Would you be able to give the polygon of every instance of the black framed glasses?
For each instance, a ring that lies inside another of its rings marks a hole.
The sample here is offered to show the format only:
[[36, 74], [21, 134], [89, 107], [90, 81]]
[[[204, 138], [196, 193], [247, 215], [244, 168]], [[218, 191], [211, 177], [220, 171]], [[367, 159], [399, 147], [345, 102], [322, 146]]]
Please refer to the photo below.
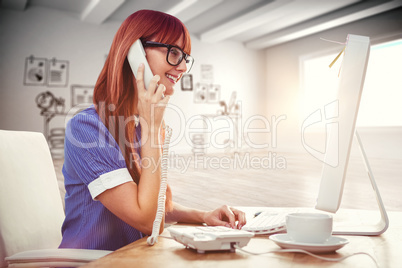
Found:
[[157, 42], [151, 41], [143, 41], [142, 43], [144, 47], [164, 47], [168, 48], [166, 57], [166, 61], [171, 65], [174, 66], [178, 66], [183, 60], [184, 58], [187, 68], [186, 73], [190, 72], [194, 62], [194, 58], [190, 55], [182, 51], [182, 49], [176, 46]]

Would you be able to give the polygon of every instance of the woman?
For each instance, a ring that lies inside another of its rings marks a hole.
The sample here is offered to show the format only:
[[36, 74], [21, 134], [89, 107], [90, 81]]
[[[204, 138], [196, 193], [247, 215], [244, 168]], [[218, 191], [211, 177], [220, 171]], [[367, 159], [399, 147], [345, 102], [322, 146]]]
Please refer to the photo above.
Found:
[[[95, 86], [94, 95], [94, 105], [75, 116], [69, 122], [66, 129], [65, 158], [63, 169], [66, 191], [65, 201], [66, 207], [66, 218], [62, 226], [63, 239], [60, 247], [115, 250], [147, 235], [151, 234], [157, 208], [157, 201], [161, 177], [160, 161], [163, 138], [163, 115], [174, 86], [192, 65], [190, 36], [184, 25], [175, 17], [159, 12], [147, 10], [141, 10], [128, 17], [122, 24], [116, 34], [106, 61]], [[222, 225], [234, 228], [241, 228], [245, 223], [245, 216], [243, 212], [224, 206], [211, 211], [205, 211], [188, 208], [172, 202], [171, 192], [168, 186], [165, 220], [171, 222], [204, 223], [211, 225]], [[143, 79], [144, 65], [139, 67], [136, 80], [126, 58], [130, 46], [140, 38], [145, 47], [148, 62], [154, 75], [149, 85], [145, 85]]]

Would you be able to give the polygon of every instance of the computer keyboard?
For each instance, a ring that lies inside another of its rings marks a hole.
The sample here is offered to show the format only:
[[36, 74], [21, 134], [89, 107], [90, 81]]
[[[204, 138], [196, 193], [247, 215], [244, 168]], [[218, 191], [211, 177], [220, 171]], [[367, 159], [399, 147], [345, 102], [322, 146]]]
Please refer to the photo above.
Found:
[[261, 212], [253, 218], [248, 220], [246, 225], [242, 229], [242, 230], [250, 232], [257, 234], [270, 234], [275, 233], [286, 230], [286, 215], [290, 212], [287, 210], [282, 212], [264, 211]]
[[226, 250], [235, 251], [235, 246], [239, 247], [243, 247], [247, 245], [250, 239], [254, 234], [249, 232], [230, 228], [221, 226], [199, 226], [195, 227], [170, 227], [167, 229], [170, 233], [173, 239], [189, 248], [195, 249], [199, 253], [204, 253], [207, 251], [215, 251]]

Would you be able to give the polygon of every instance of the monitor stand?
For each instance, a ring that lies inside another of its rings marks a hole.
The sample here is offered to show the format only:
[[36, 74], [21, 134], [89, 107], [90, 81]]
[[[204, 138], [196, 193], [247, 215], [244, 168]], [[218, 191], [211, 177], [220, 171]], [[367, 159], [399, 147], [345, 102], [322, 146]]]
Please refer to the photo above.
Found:
[[333, 235], [367, 235], [372, 236], [379, 235], [385, 232], [389, 225], [389, 220], [377, 186], [371, 169], [369, 164], [368, 159], [364, 150], [363, 145], [357, 130], [356, 129], [355, 134], [357, 139], [361, 154], [363, 158], [368, 175], [369, 178], [376, 197], [381, 217], [379, 221], [376, 223], [368, 225], [344, 226], [334, 226]]

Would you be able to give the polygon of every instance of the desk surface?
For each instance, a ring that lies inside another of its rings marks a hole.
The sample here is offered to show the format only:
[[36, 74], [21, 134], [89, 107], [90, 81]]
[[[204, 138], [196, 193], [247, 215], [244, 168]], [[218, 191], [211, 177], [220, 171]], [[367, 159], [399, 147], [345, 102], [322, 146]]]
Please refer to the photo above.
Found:
[[[159, 237], [158, 243], [153, 246], [148, 246], [145, 238], [130, 244], [100, 259], [90, 263], [83, 267], [189, 267], [268, 267], [362, 267], [376, 267], [373, 261], [367, 255], [356, 255], [337, 263], [324, 261], [312, 257], [301, 253], [273, 253], [261, 255], [251, 255], [238, 250], [234, 253], [226, 252], [212, 252], [204, 254], [200, 254], [193, 250], [187, 249], [182, 245], [171, 239]], [[322, 256], [332, 258], [337, 258], [349, 255], [358, 252], [364, 252], [368, 253], [374, 257], [380, 267], [399, 267], [402, 263], [402, 212], [387, 212], [390, 219], [390, 226], [388, 230], [380, 236], [341, 236], [350, 240], [348, 244], [334, 253], [322, 254]], [[281, 249], [274, 242], [270, 240], [268, 235], [261, 235], [251, 239], [249, 243], [244, 249], [254, 252], [262, 252]], [[362, 211], [358, 211], [364, 215], [372, 215], [372, 212]], [[162, 235], [169, 236], [169, 232], [165, 230]]]

